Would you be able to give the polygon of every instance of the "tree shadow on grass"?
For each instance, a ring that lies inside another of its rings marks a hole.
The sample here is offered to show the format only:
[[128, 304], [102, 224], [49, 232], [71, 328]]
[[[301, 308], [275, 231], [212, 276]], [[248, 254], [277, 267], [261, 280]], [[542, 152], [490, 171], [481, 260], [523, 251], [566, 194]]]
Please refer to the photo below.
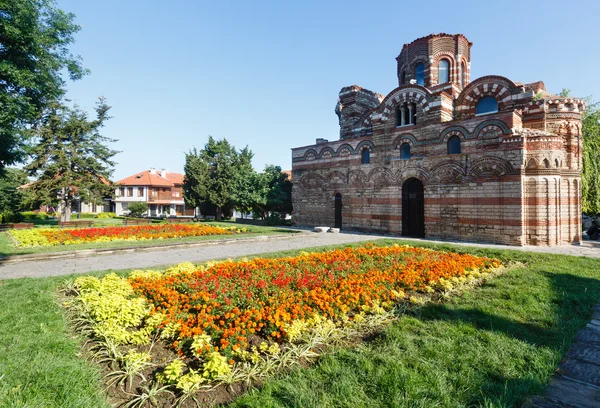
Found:
[[[548, 368], [548, 363], [557, 364], [571, 346], [578, 330], [584, 328], [591, 318], [594, 306], [600, 303], [600, 273], [597, 279], [565, 273], [540, 272], [547, 281], [549, 289], [545, 298], [535, 300], [545, 304], [552, 315], [548, 316], [543, 313], [544, 308], [538, 309], [531, 305], [526, 306], [520, 312], [517, 305], [508, 300], [503, 308], [492, 303], [482, 304], [481, 308], [473, 307], [463, 307], [459, 304], [450, 303], [424, 306], [412, 312], [413, 316], [422, 321], [439, 321], [457, 324], [468, 324], [477, 329], [501, 334], [539, 348], [539, 353], [550, 353], [558, 357], [546, 359], [545, 367], [535, 370], [516, 370], [514, 378], [489, 368], [479, 372], [484, 380], [480, 394], [473, 395], [475, 405], [492, 406], [518, 406], [528, 397], [542, 392], [550, 379], [556, 366]], [[541, 292], [531, 288], [524, 288], [519, 300], [532, 296], [540, 296]], [[528, 311], [527, 306], [532, 311], [530, 316], [522, 313]], [[507, 358], [523, 358], [511, 356]]]

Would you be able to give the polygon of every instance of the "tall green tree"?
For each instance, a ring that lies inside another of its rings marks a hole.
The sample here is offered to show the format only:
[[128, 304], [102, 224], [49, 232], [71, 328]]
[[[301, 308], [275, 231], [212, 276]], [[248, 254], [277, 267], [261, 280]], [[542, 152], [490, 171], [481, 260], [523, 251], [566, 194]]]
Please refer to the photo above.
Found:
[[272, 212], [277, 212], [281, 214], [292, 212], [292, 201], [291, 197], [292, 191], [292, 183], [287, 174], [282, 171], [280, 166], [271, 165], [267, 165], [261, 174], [265, 186], [264, 199], [262, 202], [255, 201], [253, 208], [254, 212], [264, 219]]
[[27, 173], [21, 169], [11, 168], [7, 168], [3, 176], [0, 177], [0, 212], [15, 212], [23, 209], [24, 203], [23, 204], [25, 190], [20, 187], [28, 183]]
[[25, 166], [31, 176], [38, 177], [28, 188], [38, 197], [47, 197], [55, 194], [61, 206], [61, 221], [69, 221], [71, 212], [71, 205], [75, 199], [79, 198], [86, 202], [100, 203], [103, 198], [112, 195], [112, 189], [108, 181], [114, 167], [113, 156], [118, 152], [109, 148], [104, 144], [116, 141], [100, 135], [100, 130], [109, 117], [108, 112], [110, 108], [101, 97], [96, 106], [96, 119], [90, 120], [86, 112], [76, 107], [72, 108], [58, 102], [53, 102], [43, 115], [38, 125], [34, 128], [35, 144], [31, 151], [31, 163]]
[[582, 129], [583, 141], [583, 152], [582, 157], [583, 161], [582, 184], [582, 209], [584, 213], [594, 215], [600, 214], [600, 113], [599, 104], [597, 103], [589, 106], [583, 117], [583, 125]]
[[71, 54], [68, 49], [80, 27], [74, 23], [74, 15], [58, 9], [54, 0], [0, 0], [0, 173], [9, 165], [21, 160], [24, 155], [23, 146], [31, 128], [45, 108], [53, 101], [58, 99], [65, 94], [65, 82], [60, 74], [66, 71], [72, 80], [77, 80], [88, 72], [82, 68], [80, 58]]
[[235, 180], [235, 186], [232, 197], [232, 203], [235, 208], [243, 213], [251, 212], [256, 205], [266, 205], [268, 190], [267, 178], [261, 173], [257, 173], [252, 167], [251, 160], [254, 154], [246, 147], [239, 152]]
[[220, 221], [223, 208], [231, 203], [236, 185], [236, 174], [239, 164], [239, 154], [231, 144], [225, 139], [217, 141], [211, 136], [202, 151], [192, 150], [186, 156], [184, 187], [185, 198], [189, 204], [195, 205], [205, 201], [214, 205], [217, 210], [216, 218]]

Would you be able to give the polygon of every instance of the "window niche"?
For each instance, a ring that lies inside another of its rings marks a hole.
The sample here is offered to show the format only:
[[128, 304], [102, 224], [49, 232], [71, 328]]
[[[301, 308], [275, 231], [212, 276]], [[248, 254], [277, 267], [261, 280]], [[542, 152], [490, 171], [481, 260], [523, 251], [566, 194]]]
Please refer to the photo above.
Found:
[[448, 82], [449, 82], [449, 64], [448, 60], [444, 59], [443, 59], [439, 62], [438, 67], [438, 84], [442, 84]]
[[400, 147], [400, 158], [403, 159], [410, 159], [411, 157], [411, 148], [410, 144], [405, 142], [406, 143], [402, 143]]
[[423, 63], [421, 63], [415, 66], [415, 75], [416, 83], [421, 86], [425, 86], [425, 68]]
[[364, 148], [361, 152], [361, 164], [369, 164], [370, 162], [370, 151], [368, 148]]
[[495, 97], [489, 96], [481, 99], [477, 102], [476, 107], [476, 114], [486, 114], [498, 112], [498, 102]]
[[417, 107], [416, 103], [403, 103], [396, 106], [396, 126], [398, 127], [411, 125], [415, 125], [417, 122], [417, 116], [416, 118], [417, 111]]
[[461, 154], [461, 141], [459, 137], [457, 136], [452, 136], [448, 139], [447, 146], [447, 153], [450, 154]]

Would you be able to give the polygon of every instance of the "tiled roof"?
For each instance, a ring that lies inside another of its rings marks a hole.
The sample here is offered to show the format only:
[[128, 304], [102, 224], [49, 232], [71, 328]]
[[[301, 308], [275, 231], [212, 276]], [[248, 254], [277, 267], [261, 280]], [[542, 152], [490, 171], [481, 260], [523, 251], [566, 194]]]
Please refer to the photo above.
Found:
[[126, 186], [145, 186], [172, 187], [183, 183], [184, 174], [175, 173], [167, 173], [165, 178], [162, 177], [159, 171], [153, 174], [149, 169], [144, 171], [123, 179], [115, 183]]

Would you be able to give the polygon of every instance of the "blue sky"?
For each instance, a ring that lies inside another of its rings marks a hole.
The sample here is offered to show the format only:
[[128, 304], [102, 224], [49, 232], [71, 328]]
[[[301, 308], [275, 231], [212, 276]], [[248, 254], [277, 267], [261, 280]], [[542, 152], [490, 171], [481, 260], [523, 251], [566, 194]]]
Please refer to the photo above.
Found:
[[154, 166], [182, 173], [185, 153], [193, 147], [203, 148], [209, 134], [218, 139], [226, 138], [239, 149], [247, 145], [254, 153], [254, 167], [260, 171], [268, 163], [291, 169], [291, 147], [313, 144], [316, 138], [339, 139], [339, 126], [334, 110], [339, 90], [344, 86], [356, 84], [385, 95], [397, 86], [395, 58], [404, 44], [433, 32], [464, 33], [472, 42], [471, 79], [495, 73], [523, 83], [544, 80], [548, 91], [558, 93], [563, 88], [571, 89], [573, 95], [600, 98], [598, 29], [600, 1], [472, 1], [416, 2], [316, 1], [288, 2], [113, 0], [57, 0], [59, 8], [76, 14], [76, 22], [82, 26], [71, 49], [80, 56], [92, 74], [77, 82], [69, 82], [67, 98], [91, 111], [98, 96], [103, 95], [113, 108], [103, 134], [119, 141], [112, 146], [119, 152], [113, 179], [117, 180]]

